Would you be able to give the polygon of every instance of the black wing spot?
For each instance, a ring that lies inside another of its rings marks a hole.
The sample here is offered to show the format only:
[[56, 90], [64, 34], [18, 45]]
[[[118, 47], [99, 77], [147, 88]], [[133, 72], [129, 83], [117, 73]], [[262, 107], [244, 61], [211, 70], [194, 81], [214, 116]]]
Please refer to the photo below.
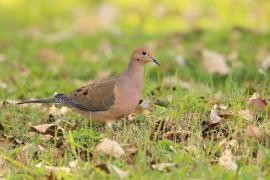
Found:
[[83, 94], [83, 95], [87, 95], [88, 94], [88, 90], [86, 90]]
[[81, 89], [77, 89], [76, 92], [79, 92], [83, 89], [79, 88]]

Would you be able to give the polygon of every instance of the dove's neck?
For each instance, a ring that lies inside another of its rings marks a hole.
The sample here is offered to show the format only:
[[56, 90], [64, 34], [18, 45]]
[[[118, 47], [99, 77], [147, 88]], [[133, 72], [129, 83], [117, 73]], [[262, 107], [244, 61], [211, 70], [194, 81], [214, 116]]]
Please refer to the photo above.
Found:
[[131, 60], [127, 68], [123, 73], [121, 76], [122, 81], [124, 84], [128, 84], [130, 88], [134, 88], [138, 90], [141, 90], [143, 86], [144, 78], [144, 65], [142, 63], [132, 60]]

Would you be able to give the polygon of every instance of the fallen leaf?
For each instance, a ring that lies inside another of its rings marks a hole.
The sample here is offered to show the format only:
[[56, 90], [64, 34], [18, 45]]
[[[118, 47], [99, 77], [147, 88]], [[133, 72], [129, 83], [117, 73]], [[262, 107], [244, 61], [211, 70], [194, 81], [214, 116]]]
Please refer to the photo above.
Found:
[[125, 151], [122, 148], [118, 143], [118, 142], [111, 140], [107, 138], [104, 138], [106, 139], [102, 139], [104, 140], [96, 146], [96, 151], [102, 153], [106, 155], [109, 155], [115, 158], [120, 158], [124, 153], [125, 155]]
[[229, 131], [227, 126], [224, 120], [224, 123], [216, 123], [212, 124], [212, 123], [207, 121], [203, 121], [202, 124], [202, 137], [205, 139], [212, 137], [216, 140], [223, 139], [223, 138], [228, 136], [229, 135]]
[[166, 139], [174, 141], [174, 140], [178, 142], [180, 142], [187, 139], [187, 138], [191, 136], [192, 133], [189, 131], [168, 131], [170, 132], [165, 132], [162, 136], [163, 139]]
[[226, 63], [226, 61], [225, 56], [216, 52], [208, 50], [209, 49], [204, 49], [201, 51], [202, 55], [202, 61], [203, 65], [208, 72], [208, 73], [213, 74], [217, 73], [221, 75], [225, 75], [229, 74], [231, 70], [229, 66]]
[[261, 96], [257, 93], [255, 93], [249, 98], [248, 103], [249, 107], [259, 112], [265, 111], [264, 110], [267, 105], [266, 101], [263, 99], [259, 97]]
[[129, 173], [125, 171], [124, 171], [121, 169], [113, 165], [112, 164], [111, 168], [117, 175], [120, 179], [124, 179], [127, 178]]
[[69, 113], [69, 108], [64, 106], [63, 106], [60, 108], [58, 108], [54, 105], [53, 104], [50, 108], [49, 113], [50, 115], [57, 116], [62, 116], [66, 114], [68, 111]]
[[125, 148], [126, 154], [126, 160], [128, 164], [133, 164], [135, 160], [137, 152], [138, 152], [138, 150], [135, 144], [130, 144]]
[[226, 139], [224, 139], [220, 141], [218, 145], [223, 149], [235, 149], [239, 148], [238, 142], [234, 139], [230, 140]]
[[210, 120], [212, 124], [216, 124], [220, 122], [222, 119], [218, 114], [218, 109], [219, 107], [216, 103], [212, 109], [211, 108], [210, 115]]
[[250, 123], [247, 127], [245, 133], [247, 137], [253, 139], [261, 141], [265, 136], [265, 132], [260, 128], [254, 124]]
[[131, 144], [126, 148], [125, 149], [126, 151], [129, 156], [133, 156], [137, 154], [138, 151], [136, 145], [135, 144]]
[[238, 167], [236, 163], [235, 162], [235, 157], [234, 159], [232, 152], [230, 151], [232, 150], [226, 149], [223, 153], [219, 159], [219, 164], [225, 168], [233, 171], [236, 171]]
[[55, 136], [61, 138], [65, 135], [63, 134], [64, 130], [63, 129], [54, 124], [43, 124], [39, 125], [33, 126], [30, 127], [28, 133], [29, 131], [30, 136], [34, 136], [36, 134], [40, 134], [42, 135], [42, 139], [46, 141], [52, 140]]
[[69, 167], [73, 169], [78, 167], [78, 163], [79, 163], [77, 159], [69, 162]]
[[23, 152], [20, 152], [16, 155], [15, 160], [26, 166], [27, 166], [29, 162], [28, 158], [27, 153], [26, 151], [21, 151]]
[[0, 131], [0, 145], [6, 143], [8, 143], [10, 147], [10, 148], [14, 148], [20, 145], [22, 145], [25, 143], [22, 141], [20, 141], [13, 136], [8, 136], [4, 134], [4, 133]]
[[65, 149], [61, 147], [59, 148], [55, 148], [54, 152], [54, 156], [57, 160], [58, 159], [62, 158], [65, 152]]
[[154, 164], [153, 163], [152, 168], [157, 170], [160, 171], [164, 171], [165, 169], [169, 169], [169, 168], [174, 166], [176, 164], [172, 163], [160, 163], [158, 164]]
[[246, 110], [240, 110], [239, 112], [239, 116], [248, 121], [253, 121], [254, 117], [252, 112], [248, 109], [244, 109]]

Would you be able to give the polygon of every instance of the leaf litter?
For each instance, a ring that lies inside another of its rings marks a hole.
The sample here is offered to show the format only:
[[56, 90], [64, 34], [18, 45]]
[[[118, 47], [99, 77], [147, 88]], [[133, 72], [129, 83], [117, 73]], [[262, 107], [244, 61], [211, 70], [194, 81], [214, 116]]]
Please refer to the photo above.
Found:
[[201, 53], [202, 55], [202, 62], [204, 67], [207, 71], [210, 74], [214, 74], [216, 73], [222, 75], [227, 75], [231, 72], [231, 68], [227, 65], [226, 58], [225, 56], [219, 53], [206, 49], [202, 49]]
[[119, 158], [125, 154], [125, 152], [121, 146], [120, 147], [119, 143], [113, 140], [111, 140], [107, 138], [106, 138], [102, 140], [103, 141], [99, 143], [96, 147], [96, 152], [111, 156], [115, 158]]

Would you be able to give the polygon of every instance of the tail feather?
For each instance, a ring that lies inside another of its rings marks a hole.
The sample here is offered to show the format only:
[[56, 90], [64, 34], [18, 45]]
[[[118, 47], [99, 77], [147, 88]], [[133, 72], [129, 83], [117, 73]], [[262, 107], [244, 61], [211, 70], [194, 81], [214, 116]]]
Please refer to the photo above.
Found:
[[56, 103], [56, 102], [54, 98], [49, 98], [51, 99], [39, 99], [35, 100], [25, 101], [17, 103], [18, 104], [34, 103]]
[[20, 102], [16, 104], [34, 103], [55, 103], [70, 107], [79, 109], [80, 110], [85, 111], [89, 111], [89, 109], [88, 109], [82, 105], [65, 94], [57, 94], [53, 97], [55, 98], [45, 99], [41, 99], [26, 101]]

